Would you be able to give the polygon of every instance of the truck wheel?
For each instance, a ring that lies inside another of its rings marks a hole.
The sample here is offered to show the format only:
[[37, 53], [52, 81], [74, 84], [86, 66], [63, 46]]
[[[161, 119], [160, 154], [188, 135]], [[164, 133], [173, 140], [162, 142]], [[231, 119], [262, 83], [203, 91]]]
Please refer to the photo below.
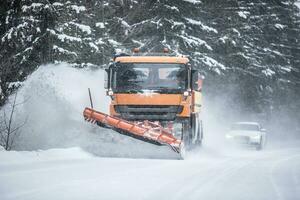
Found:
[[187, 120], [182, 123], [182, 135], [181, 140], [182, 140], [184, 144], [184, 148], [188, 150], [192, 145], [192, 130], [190, 120]]
[[186, 149], [188, 150], [193, 148], [201, 146], [202, 143], [203, 133], [202, 121], [200, 121], [197, 115], [192, 115], [189, 120], [184, 121], [182, 124], [182, 141], [184, 142], [185, 148]]
[[192, 136], [192, 140], [195, 147], [201, 146], [202, 142], [203, 132], [202, 121], [200, 120], [198, 115], [192, 115], [191, 118], [191, 122]]
[[179, 158], [180, 160], [184, 160], [186, 156], [186, 148], [184, 143], [183, 141], [180, 147], [180, 151]]
[[198, 137], [196, 141], [197, 146], [201, 146], [202, 145], [203, 135], [203, 123], [201, 119], [200, 121], [198, 131]]

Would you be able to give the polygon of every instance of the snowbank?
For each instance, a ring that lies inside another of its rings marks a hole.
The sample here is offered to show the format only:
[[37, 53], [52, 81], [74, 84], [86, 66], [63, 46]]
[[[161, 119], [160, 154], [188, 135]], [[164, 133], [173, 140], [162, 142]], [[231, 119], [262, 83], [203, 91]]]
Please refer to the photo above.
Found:
[[62, 161], [72, 160], [85, 159], [89, 159], [93, 157], [92, 155], [84, 151], [80, 148], [76, 147], [72, 148], [64, 149], [53, 149], [42, 151], [43, 150], [33, 151], [1, 151], [0, 149], [0, 159], [1, 161], [0, 165], [15, 164], [21, 164], [38, 162], [57, 161], [64, 160]]

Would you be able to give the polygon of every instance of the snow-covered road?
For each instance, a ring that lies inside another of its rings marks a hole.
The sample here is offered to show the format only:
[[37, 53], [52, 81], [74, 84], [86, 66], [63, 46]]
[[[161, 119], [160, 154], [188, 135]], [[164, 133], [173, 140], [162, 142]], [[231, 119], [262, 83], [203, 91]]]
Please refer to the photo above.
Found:
[[94, 157], [78, 148], [57, 149], [35, 152], [8, 152], [0, 151], [0, 200], [18, 199], [22, 200], [85, 199], [182, 199], [203, 199], [207, 200], [214, 199], [241, 199], [245, 200], [287, 199], [294, 200], [300, 198], [300, 149], [299, 144], [291, 147], [270, 148], [260, 152], [249, 150], [234, 150], [226, 151], [216, 150], [209, 147], [203, 147], [201, 151], [196, 152], [185, 160], [134, 159]]
[[[70, 67], [66, 64], [56, 65], [42, 66], [29, 77], [18, 94], [20, 102], [25, 102], [19, 109], [16, 115], [21, 123], [28, 116], [28, 120], [16, 145], [16, 150], [33, 150], [31, 151], [15, 151], [7, 152], [0, 149], [0, 200], [77, 200], [136, 199], [165, 199], [172, 200], [176, 199], [231, 200], [272, 200], [293, 200], [300, 199], [300, 142], [286, 143], [282, 141], [270, 141], [266, 149], [261, 152], [250, 149], [229, 149], [222, 145], [226, 127], [219, 122], [218, 118], [225, 118], [220, 115], [220, 108], [207, 101], [204, 108], [205, 140], [202, 149], [188, 156], [186, 160], [144, 159], [152, 157], [149, 152], [155, 155], [161, 155], [157, 146], [142, 144], [129, 138], [119, 135], [84, 122], [82, 115], [83, 108], [89, 104], [86, 92], [87, 87], [92, 88], [96, 109], [107, 113], [109, 99], [104, 98], [103, 81], [103, 71], [81, 70]], [[100, 156], [95, 156], [86, 152], [77, 146], [81, 147]], [[42, 151], [32, 151], [37, 149], [50, 149]], [[228, 119], [231, 112], [225, 112]], [[274, 139], [271, 132], [270, 139]], [[113, 156], [122, 158], [108, 158]], [[60, 147], [62, 149], [51, 149]], [[136, 159], [131, 157], [141, 157]]]

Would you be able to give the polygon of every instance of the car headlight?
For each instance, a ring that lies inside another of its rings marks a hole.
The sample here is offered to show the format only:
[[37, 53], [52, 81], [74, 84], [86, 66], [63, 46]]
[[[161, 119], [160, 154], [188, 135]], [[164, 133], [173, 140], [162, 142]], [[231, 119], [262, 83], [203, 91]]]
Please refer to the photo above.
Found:
[[224, 136], [228, 139], [233, 138], [233, 136], [228, 134]]
[[256, 136], [251, 137], [254, 139], [260, 139], [261, 136], [260, 135], [256, 135]]

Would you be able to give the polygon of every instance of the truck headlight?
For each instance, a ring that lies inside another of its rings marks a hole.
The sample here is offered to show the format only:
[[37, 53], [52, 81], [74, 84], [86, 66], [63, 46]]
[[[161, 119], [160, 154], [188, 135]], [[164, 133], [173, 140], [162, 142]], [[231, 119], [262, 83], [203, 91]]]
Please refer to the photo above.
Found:
[[183, 96], [188, 97], [189, 96], [189, 92], [187, 91], [186, 90], [183, 94]]
[[112, 96], [114, 94], [112, 90], [110, 90], [107, 92], [108, 96]]

